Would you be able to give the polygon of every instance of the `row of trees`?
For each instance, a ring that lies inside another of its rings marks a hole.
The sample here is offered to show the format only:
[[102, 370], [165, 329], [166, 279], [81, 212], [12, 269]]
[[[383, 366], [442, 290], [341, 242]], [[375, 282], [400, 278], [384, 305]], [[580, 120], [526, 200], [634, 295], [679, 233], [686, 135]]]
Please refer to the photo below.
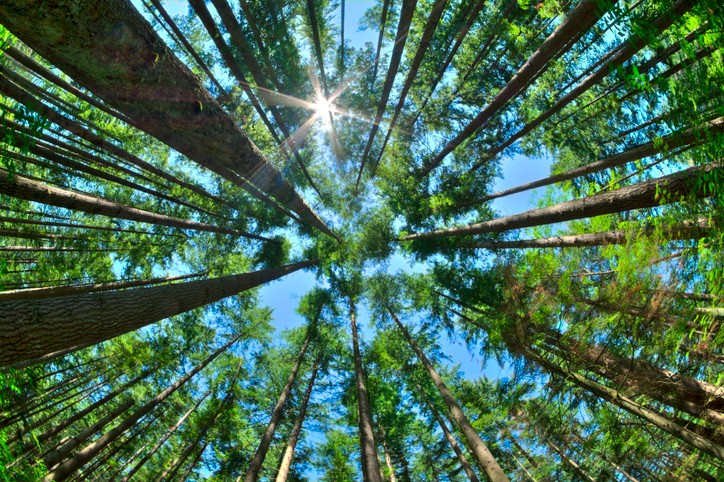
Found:
[[[379, 0], [361, 22], [379, 33], [377, 42], [355, 50], [345, 32], [345, 2], [190, 1], [188, 11], [175, 16], [171, 3], [112, 0], [91, 3], [2, 1], [0, 221], [0, 411], [0, 452], [5, 480], [307, 480], [612, 480], [718, 480], [724, 472], [724, 392], [721, 386], [722, 249], [722, 34], [724, 11], [715, 0], [564, 1]], [[303, 325], [278, 337], [256, 288], [301, 269], [314, 270], [320, 284], [299, 301]], [[552, 159], [552, 175], [499, 192], [493, 185], [502, 161], [523, 152], [532, 163]], [[440, 340], [459, 341], [507, 374], [495, 380], [460, 371]], [[544, 186], [547, 190], [533, 210], [500, 216], [491, 201]], [[418, 269], [397, 271], [390, 266], [397, 253]]]

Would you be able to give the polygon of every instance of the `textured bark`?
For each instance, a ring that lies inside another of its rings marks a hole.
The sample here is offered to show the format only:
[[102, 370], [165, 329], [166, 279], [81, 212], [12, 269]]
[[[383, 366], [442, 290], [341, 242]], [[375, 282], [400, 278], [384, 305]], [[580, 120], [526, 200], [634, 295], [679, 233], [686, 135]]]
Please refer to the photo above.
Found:
[[319, 366], [321, 355], [318, 355], [313, 367], [308, 385], [303, 397], [299, 412], [289, 437], [287, 443], [276, 478], [276, 482], [285, 482], [289, 472], [293, 458], [296, 446], [306, 414], [307, 407], [309, 402], [316, 378]]
[[311, 333], [308, 328], [307, 333], [299, 354], [290, 374], [281, 392], [278, 400], [274, 408], [269, 422], [256, 451], [250, 462], [244, 478], [244, 482], [257, 482], [263, 463], [277, 427], [284, 412], [284, 408], [294, 383], [297, 374], [310, 341]]
[[238, 335], [213, 353], [208, 358], [155, 397], [135, 411], [118, 425], [76, 453], [69, 459], [61, 464], [43, 478], [43, 482], [59, 480], [65, 480], [94, 458], [101, 451], [108, 446], [128, 429], [133, 426], [143, 417], [149, 413], [226, 350], [242, 336]]
[[202, 86], [198, 78], [185, 67], [130, 3], [124, 0], [87, 1], [67, 0], [49, 3], [38, 0], [13, 0], [0, 5], [0, 16], [5, 19], [4, 26], [25, 43], [111, 106], [128, 117], [132, 125], [152, 135], [203, 166], [225, 177], [229, 168], [279, 201], [318, 229], [328, 234], [333, 234], [229, 116]]
[[0, 292], [0, 301], [14, 301], [50, 298], [88, 293], [94, 293], [152, 285], [183, 280], [196, 277], [205, 276], [207, 272], [201, 272], [187, 275], [177, 276], [173, 276], [143, 280], [122, 281], [82, 285], [69, 285], [21, 289], [4, 291]]
[[382, 482], [381, 468], [373, 429], [371, 407], [365, 382], [358, 336], [356, 316], [356, 308], [351, 297], [349, 301], [350, 310], [349, 314], [352, 334], [353, 350], [353, 359], [355, 371], [355, 383], [357, 399], [361, 461], [364, 482]]
[[724, 131], [724, 118], [720, 117], [709, 122], [702, 128], [691, 128], [664, 136], [660, 142], [650, 142], [633, 147], [623, 152], [560, 174], [553, 175], [539, 180], [527, 183], [468, 202], [459, 205], [459, 207], [466, 207], [498, 198], [557, 183], [609, 169], [634, 161], [679, 148], [691, 148], [705, 140], [707, 135], [715, 135], [720, 132]]
[[397, 29], [396, 38], [391, 55], [390, 63], [380, 97], [378, 101], [376, 113], [362, 158], [360, 167], [356, 182], [355, 189], [358, 189], [366, 162], [373, 144], [374, 138], [379, 128], [379, 125], [382, 120], [397, 73], [408, 36], [417, 0], [402, 0], [402, 4], [400, 16]]
[[613, 0], [604, 4], [596, 0], [583, 0], [576, 6], [554, 31], [529, 58], [525, 63], [482, 111], [460, 132], [441, 151], [419, 174], [420, 178], [424, 177], [441, 164], [445, 157], [464, 141], [471, 136], [505, 105], [527, 88], [534, 77], [545, 71], [551, 59], [562, 54], [573, 46], [577, 40], [591, 28], [607, 10], [618, 2]]
[[7, 170], [0, 169], [0, 193], [22, 199], [84, 212], [118, 218], [184, 229], [188, 229], [248, 237], [254, 239], [269, 240], [261, 236], [199, 222], [159, 214], [125, 205], [87, 194], [51, 186], [16, 174], [10, 179]]
[[603, 192], [587, 197], [560, 203], [548, 207], [529, 210], [523, 213], [465, 226], [409, 235], [401, 238], [405, 240], [442, 237], [460, 236], [507, 231], [522, 228], [556, 223], [633, 210], [653, 207], [678, 201], [681, 196], [707, 197], [713, 194], [702, 186], [695, 186], [697, 177], [706, 173], [721, 174], [724, 169], [711, 165], [690, 168], [671, 175], [645, 181], [611, 191]]
[[[460, 244], [461, 248], [487, 249], [491, 250], [506, 249], [555, 248], [619, 245], [624, 244], [641, 236], [650, 236], [657, 232], [654, 228], [644, 228], [632, 231], [621, 229], [594, 233], [560, 236], [534, 239], [503, 241], [488, 241]], [[659, 231], [664, 239], [669, 240], [696, 239], [706, 237], [711, 231], [713, 227], [707, 218], [701, 218], [696, 221], [685, 222], [674, 226], [664, 226]]]
[[471, 170], [475, 170], [487, 161], [525, 135], [529, 133], [592, 87], [629, 60], [649, 43], [650, 38], [662, 32], [672, 25], [674, 21], [680, 18], [696, 4], [698, 0], [679, 0], [657, 18], [647, 24], [645, 36], [633, 35], [623, 42], [624, 46], [594, 73], [587, 77], [549, 108], [535, 119], [527, 124], [519, 131], [507, 139], [505, 143], [496, 148], [474, 166]]
[[459, 405], [429, 360], [416, 344], [408, 331], [391, 309], [387, 309], [406, 339], [417, 355], [442, 397], [455, 423], [463, 434], [476, 461], [483, 470], [491, 482], [505, 482], [509, 480], [494, 457], [467, 418]]
[[0, 365], [8, 365], [67, 348], [101, 342], [180, 313], [211, 303], [262, 284], [303, 268], [313, 265], [313, 261], [305, 261], [289, 265], [243, 274], [177, 284], [129, 290], [118, 292], [92, 293], [40, 300], [1, 302], [0, 307]]

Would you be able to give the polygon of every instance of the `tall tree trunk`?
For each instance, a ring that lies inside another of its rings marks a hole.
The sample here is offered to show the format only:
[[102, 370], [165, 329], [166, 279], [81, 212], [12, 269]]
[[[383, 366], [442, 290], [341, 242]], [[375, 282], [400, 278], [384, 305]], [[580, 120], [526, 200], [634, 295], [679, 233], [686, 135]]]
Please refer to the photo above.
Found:
[[551, 59], [561, 55], [573, 46], [578, 39], [582, 36], [617, 2], [613, 0], [604, 4], [596, 0], [584, 0], [579, 3], [574, 8], [555, 30], [529, 58], [504, 87], [500, 90], [486, 107], [436, 155], [426, 167], [418, 174], [420, 178], [424, 177], [441, 164], [445, 157], [464, 141], [472, 135], [506, 104], [527, 88], [532, 80], [546, 69]]
[[716, 458], [724, 460], [724, 446], [703, 437], [669, 420], [658, 413], [641, 405], [626, 397], [619, 392], [564, 368], [548, 360], [529, 348], [523, 348], [519, 351], [527, 358], [535, 362], [550, 372], [560, 374], [580, 387], [609, 402], [650, 423], [654, 426], [672, 435], [682, 441]]
[[[630, 38], [623, 42], [625, 47], [618, 49], [617, 53], [597, 71], [586, 78], [535, 119], [527, 124], [519, 131], [511, 136], [500, 146], [494, 149], [491, 154], [478, 161], [471, 170], [477, 169], [483, 163], [534, 129], [555, 114], [559, 112], [567, 105], [592, 87], [631, 58], [648, 44], [650, 40], [665, 30], [697, 4], [697, 0], [679, 0], [657, 18], [647, 21], [645, 27], [640, 27]], [[640, 35], [641, 30], [646, 35]]]
[[[397, 480], [394, 469], [386, 438], [386, 432], [382, 426], [377, 422], [377, 430], [379, 434], [380, 442], [383, 448], [384, 457], [387, 468], [389, 475], [389, 482], [397, 482]], [[382, 475], [384, 479], [385, 478], [383, 473]]]
[[188, 411], [184, 413], [174, 425], [169, 428], [166, 432], [146, 454], [142, 458], [121, 480], [121, 482], [128, 482], [143, 466], [163, 445], [183, 424], [188, 419], [190, 415], [196, 411], [203, 401], [207, 398], [211, 391], [207, 391]]
[[249, 237], [262, 240], [269, 241], [269, 239], [256, 235], [232, 229], [215, 226], [204, 223], [154, 213], [118, 203], [88, 194], [50, 186], [16, 174], [11, 177], [6, 170], [0, 168], [0, 193], [17, 198], [40, 203], [104, 216], [184, 229], [188, 229]]
[[529, 210], [523, 213], [504, 217], [471, 225], [420, 233], [404, 236], [402, 240], [449, 237], [508, 231], [522, 228], [556, 223], [633, 210], [653, 207], [677, 201], [681, 196], [707, 197], [715, 194], [703, 186], [696, 186], [696, 179], [705, 173], [720, 174], [724, 169], [711, 165], [693, 167], [671, 175], [649, 180], [607, 192], [603, 192], [587, 197], [559, 203], [548, 207]]
[[[640, 228], [634, 231], [622, 229], [592, 233], [549, 237], [545, 238], [503, 241], [485, 241], [461, 244], [459, 248], [486, 249], [492, 250], [505, 249], [561, 248], [572, 247], [583, 247], [617, 245], [626, 244], [629, 240], [656, 233], [657, 229], [649, 228]], [[665, 240], [676, 240], [699, 239], [707, 236], [713, 227], [707, 218], [700, 218], [695, 221], [689, 221], [676, 225], [665, 226], [658, 230]]]
[[[243, 131], [202, 86], [198, 78], [180, 62], [130, 2], [123, 0], [104, 0], [102, 7], [95, 2], [79, 3], [75, 0], [67, 0], [50, 3], [34, 0], [13, 0], [0, 5], [0, 16], [5, 19], [4, 26], [30, 47], [129, 119], [132, 125], [157, 138], [201, 165], [225, 177], [229, 168], [279, 201], [321, 231], [332, 236], [334, 235], [274, 167], [270, 164]], [[171, 86], [167, 79], [175, 79]]]
[[385, 111], [396, 75], [400, 65], [402, 56], [409, 34], [411, 24], [417, 2], [417, 0], [402, 0], [402, 5], [397, 30], [396, 37], [392, 52], [387, 74], [382, 88], [382, 92], [378, 101], [376, 113], [362, 158], [360, 167], [356, 182], [355, 190], [358, 189], [366, 162], [373, 144], [374, 139]]
[[134, 411], [130, 416], [125, 419], [118, 425], [75, 454], [69, 459], [61, 464], [43, 478], [43, 482], [59, 480], [65, 480], [90, 461], [101, 451], [109, 445], [128, 429], [133, 426], [143, 417], [159, 405], [195, 375], [202, 370], [239, 339], [242, 335], [237, 335], [189, 372], [148, 402]]
[[432, 364], [421, 350], [415, 343], [408, 331], [390, 308], [388, 306], [388, 311], [408, 342], [415, 352], [444, 400], [453, 420], [465, 437], [469, 447], [476, 460], [491, 482], [505, 482], [509, 480], [490, 451], [472, 426], [452, 394], [446, 386]]
[[356, 308], [353, 299], [349, 297], [349, 312], [352, 335], [353, 349], [353, 359], [355, 371], [355, 384], [357, 397], [359, 433], [361, 453], [361, 460], [364, 482], [382, 482], [381, 469], [373, 430], [371, 408], [365, 381], [358, 335], [356, 316]]
[[128, 399], [122, 403], [96, 422], [79, 433], [66, 442], [47, 453], [43, 457], [44, 466], [51, 470], [63, 460], [76, 448], [98, 432], [115, 419], [131, 409], [136, 402], [132, 399]]
[[180, 313], [208, 304], [257, 286], [303, 268], [313, 265], [315, 261], [304, 261], [298, 263], [249, 273], [171, 285], [135, 289], [118, 292], [93, 293], [39, 300], [0, 302], [0, 365], [9, 365], [56, 351], [106, 340]]
[[269, 422], [256, 451], [249, 464], [249, 467], [244, 478], [244, 482], [257, 482], [263, 463], [277, 427], [284, 412], [285, 405], [292, 388], [311, 338], [311, 327], [309, 327], [304, 341], [299, 354], [290, 374], [281, 392], [273, 411]]
[[459, 207], [465, 207], [485, 202], [502, 197], [561, 182], [626, 164], [626, 163], [641, 159], [678, 148], [688, 149], [705, 141], [707, 135], [715, 135], [720, 132], [724, 131], [724, 118], [720, 117], [706, 123], [702, 128], [691, 128], [670, 134], [661, 138], [661, 143], [653, 141], [630, 148], [625, 151], [562, 173], [549, 176], [545, 178], [491, 194], [482, 198], [460, 204]]
[[424, 394], [422, 388], [418, 386], [418, 392], [424, 399], [433, 416], [437, 422], [450, 446], [455, 454], [463, 470], [471, 482], [479, 482], [479, 480], [471, 465], [465, 456], [454, 435], [449, 429], [443, 418], [431, 402], [427, 398]]
[[571, 458], [560, 448], [548, 439], [544, 437], [547, 443], [560, 457], [564, 463], [568, 465], [584, 480], [590, 482], [596, 482], [596, 480], [592, 477], [576, 462]]
[[622, 359], [608, 351], [604, 347], [593, 344], [582, 344], [575, 340], [566, 339], [553, 329], [547, 331], [546, 342], [561, 349], [563, 356], [576, 363], [582, 363], [584, 368], [612, 381], [616, 386], [629, 388], [636, 394], [643, 394], [668, 406], [718, 425], [724, 424], [724, 388], [676, 373], [632, 359]]
[[299, 412], [289, 437], [287, 443], [276, 478], [276, 482], [286, 482], [293, 458], [296, 446], [306, 414], [307, 407], [309, 402], [314, 385], [322, 355], [320, 353], [315, 360], [308, 385], [303, 397]]

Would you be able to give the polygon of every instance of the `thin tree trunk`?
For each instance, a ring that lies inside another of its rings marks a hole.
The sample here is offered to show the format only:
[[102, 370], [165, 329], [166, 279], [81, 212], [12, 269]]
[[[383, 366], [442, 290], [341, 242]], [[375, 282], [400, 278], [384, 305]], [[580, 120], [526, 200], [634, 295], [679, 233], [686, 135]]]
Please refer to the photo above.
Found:
[[296, 446], [306, 414], [307, 407], [311, 396], [318, 370], [321, 357], [321, 353], [316, 358], [308, 385], [303, 397], [299, 412], [289, 437], [287, 443], [276, 478], [276, 482], [286, 482], [293, 458]]
[[649, 180], [607, 192], [602, 192], [595, 195], [570, 201], [563, 202], [547, 207], [530, 210], [523, 213], [504, 217], [471, 225], [408, 235], [401, 239], [405, 240], [459, 236], [508, 231], [522, 228], [556, 223], [633, 210], [653, 207], [677, 201], [682, 196], [706, 197], [715, 194], [703, 186], [696, 186], [696, 179], [701, 175], [707, 173], [717, 174], [722, 172], [722, 168], [711, 165], [693, 167], [671, 175]]
[[204, 223], [172, 217], [143, 210], [87, 194], [50, 186], [16, 174], [11, 177], [6, 170], [0, 168], [0, 193], [17, 198], [59, 207], [117, 218], [184, 229], [188, 229], [248, 237], [269, 242], [268, 238], [232, 229], [214, 226]]
[[147, 453], [143, 457], [121, 480], [121, 482], [128, 482], [143, 466], [164, 444], [183, 424], [187, 420], [191, 414], [195, 412], [204, 400], [205, 400], [212, 391], [208, 391], [185, 413], [184, 413], [174, 425], [170, 427], [167, 431]]
[[307, 333], [299, 354], [290, 374], [281, 392], [278, 400], [271, 415], [270, 420], [254, 455], [249, 464], [249, 467], [244, 478], [244, 482], [257, 482], [263, 463], [277, 427], [284, 412], [285, 405], [294, 383], [298, 371], [311, 338], [311, 327], [307, 329]]
[[431, 363], [414, 341], [408, 331], [390, 308], [388, 306], [388, 311], [408, 342], [415, 352], [444, 400], [451, 414], [453, 420], [465, 437], [476, 460], [491, 482], [505, 482], [509, 480], [490, 451], [472, 426], [459, 405]]
[[149, 413], [221, 354], [239, 339], [242, 335], [238, 335], [213, 353], [204, 361], [148, 402], [134, 411], [130, 416], [125, 419], [118, 425], [75, 454], [69, 459], [61, 464], [43, 478], [43, 482], [59, 480], [64, 480], [71, 476], [83, 466], [89, 462], [99, 453], [128, 429], [133, 426], [143, 417]]
[[373, 167], [375, 170], [381, 159], [403, 107], [407, 95], [411, 88], [430, 43], [444, 12], [448, 0], [436, 0], [431, 9], [414, 57], [411, 63], [402, 88], [392, 117], [389, 124], [383, 144], [377, 157], [377, 161]]
[[396, 76], [400, 65], [403, 52], [406, 44], [416, 5], [418, 0], [402, 0], [402, 4], [395, 41], [388, 70], [379, 100], [378, 100], [376, 113], [362, 158], [360, 167], [356, 182], [355, 190], [358, 189], [366, 162], [373, 144], [374, 139], [385, 111], [394, 82]]
[[44, 466], [51, 470], [59, 463], [65, 459], [77, 447], [97, 433], [112, 421], [126, 412], [130, 410], [135, 403], [134, 399], [128, 399], [96, 422], [85, 429], [60, 446], [57, 447], [43, 456]]
[[143, 280], [122, 281], [82, 285], [69, 285], [21, 289], [5, 291], [0, 291], [0, 301], [13, 301], [50, 298], [88, 293], [96, 293], [107, 291], [120, 290], [135, 287], [146, 286], [184, 280], [207, 275], [209, 272], [201, 272], [187, 275], [173, 276]]
[[424, 394], [422, 388], [418, 386], [418, 392], [424, 399], [427, 405], [441, 429], [445, 437], [456, 456], [463, 470], [471, 482], [479, 482], [478, 478], [458, 443], [453, 434], [449, 429], [443, 418], [433, 405]]
[[[397, 482], [397, 480], [391, 458], [386, 438], [386, 432], [382, 426], [378, 422], [376, 426], [380, 437], [380, 442], [382, 446], [384, 455], [385, 462], [389, 475], [389, 482]], [[385, 474], [383, 472], [382, 477], [385, 478]]]
[[624, 47], [619, 49], [618, 53], [596, 71], [578, 84], [552, 106], [516, 133], [509, 137], [505, 142], [475, 164], [471, 170], [477, 169], [485, 162], [491, 159], [498, 153], [512, 144], [517, 140], [530, 132], [558, 112], [608, 75], [629, 60], [642, 49], [649, 44], [650, 39], [664, 31], [687, 12], [696, 4], [698, 0], [679, 0], [661, 15], [649, 23], [644, 29], [646, 36], [635, 33], [623, 43]]
[[0, 302], [0, 318], [2, 326], [0, 333], [0, 365], [9, 365], [67, 348], [101, 342], [174, 315], [200, 307], [257, 286], [303, 268], [313, 265], [316, 261], [304, 261], [298, 263], [249, 273], [148, 288], [139, 288], [117, 292], [90, 293], [40, 300]]
[[675, 149], [680, 147], [688, 149], [704, 141], [708, 135], [715, 135], [719, 132], [724, 131], [724, 118], [720, 117], [709, 122], [702, 128], [691, 128], [664, 136], [661, 140], [661, 143], [652, 141], [629, 149], [623, 152], [568, 171], [491, 194], [482, 198], [460, 204], [459, 207], [466, 207], [485, 202], [502, 197], [561, 182], [615, 167], [637, 160], [652, 156], [658, 153]]
[[349, 302], [349, 312], [353, 345], [353, 358], [355, 370], [355, 381], [358, 409], [358, 419], [362, 469], [364, 482], [382, 482], [381, 469], [372, 423], [371, 407], [365, 382], [358, 336], [355, 305], [350, 295]]
[[594, 478], [589, 475], [579, 464], [572, 459], [561, 449], [548, 439], [544, 437], [548, 445], [559, 455], [563, 462], [570, 466], [582, 479], [591, 482], [598, 482]]
[[374, 83], [377, 77], [378, 66], [381, 55], [381, 50], [387, 23], [389, 9], [391, 5], [393, 0], [383, 0], [380, 22], [379, 32], [373, 68], [372, 78]]
[[[199, 79], [181, 63], [130, 2], [123, 0], [105, 0], [103, 9], [94, 4], [80, 9], [76, 0], [64, 0], [50, 4], [37, 1], [13, 0], [0, 5], [0, 16], [5, 19], [4, 26], [29, 46], [115, 109], [127, 116], [133, 126], [147, 132], [203, 166], [225, 177], [228, 168], [272, 196], [327, 235], [334, 235], [274, 167], [270, 164], [248, 137], [202, 86]], [[175, 79], [170, 87], [168, 79]]]
[[602, 4], [596, 0], [583, 0], [575, 7], [556, 29], [540, 46], [510, 80], [496, 95], [486, 107], [436, 155], [417, 177], [423, 178], [442, 163], [445, 157], [464, 141], [471, 136], [507, 103], [518, 95], [529, 86], [531, 79], [546, 69], [551, 59], [562, 54], [572, 47], [578, 39], [590, 29], [616, 2], [615, 0]]

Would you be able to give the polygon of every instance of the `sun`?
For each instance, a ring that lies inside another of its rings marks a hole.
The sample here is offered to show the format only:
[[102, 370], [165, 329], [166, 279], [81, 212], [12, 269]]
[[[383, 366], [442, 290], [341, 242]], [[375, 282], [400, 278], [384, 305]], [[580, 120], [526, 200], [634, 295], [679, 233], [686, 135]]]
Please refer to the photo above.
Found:
[[315, 112], [318, 117], [325, 117], [329, 114], [334, 113], [334, 106], [333, 102], [329, 99], [325, 97], [320, 95], [315, 102], [313, 106]]

